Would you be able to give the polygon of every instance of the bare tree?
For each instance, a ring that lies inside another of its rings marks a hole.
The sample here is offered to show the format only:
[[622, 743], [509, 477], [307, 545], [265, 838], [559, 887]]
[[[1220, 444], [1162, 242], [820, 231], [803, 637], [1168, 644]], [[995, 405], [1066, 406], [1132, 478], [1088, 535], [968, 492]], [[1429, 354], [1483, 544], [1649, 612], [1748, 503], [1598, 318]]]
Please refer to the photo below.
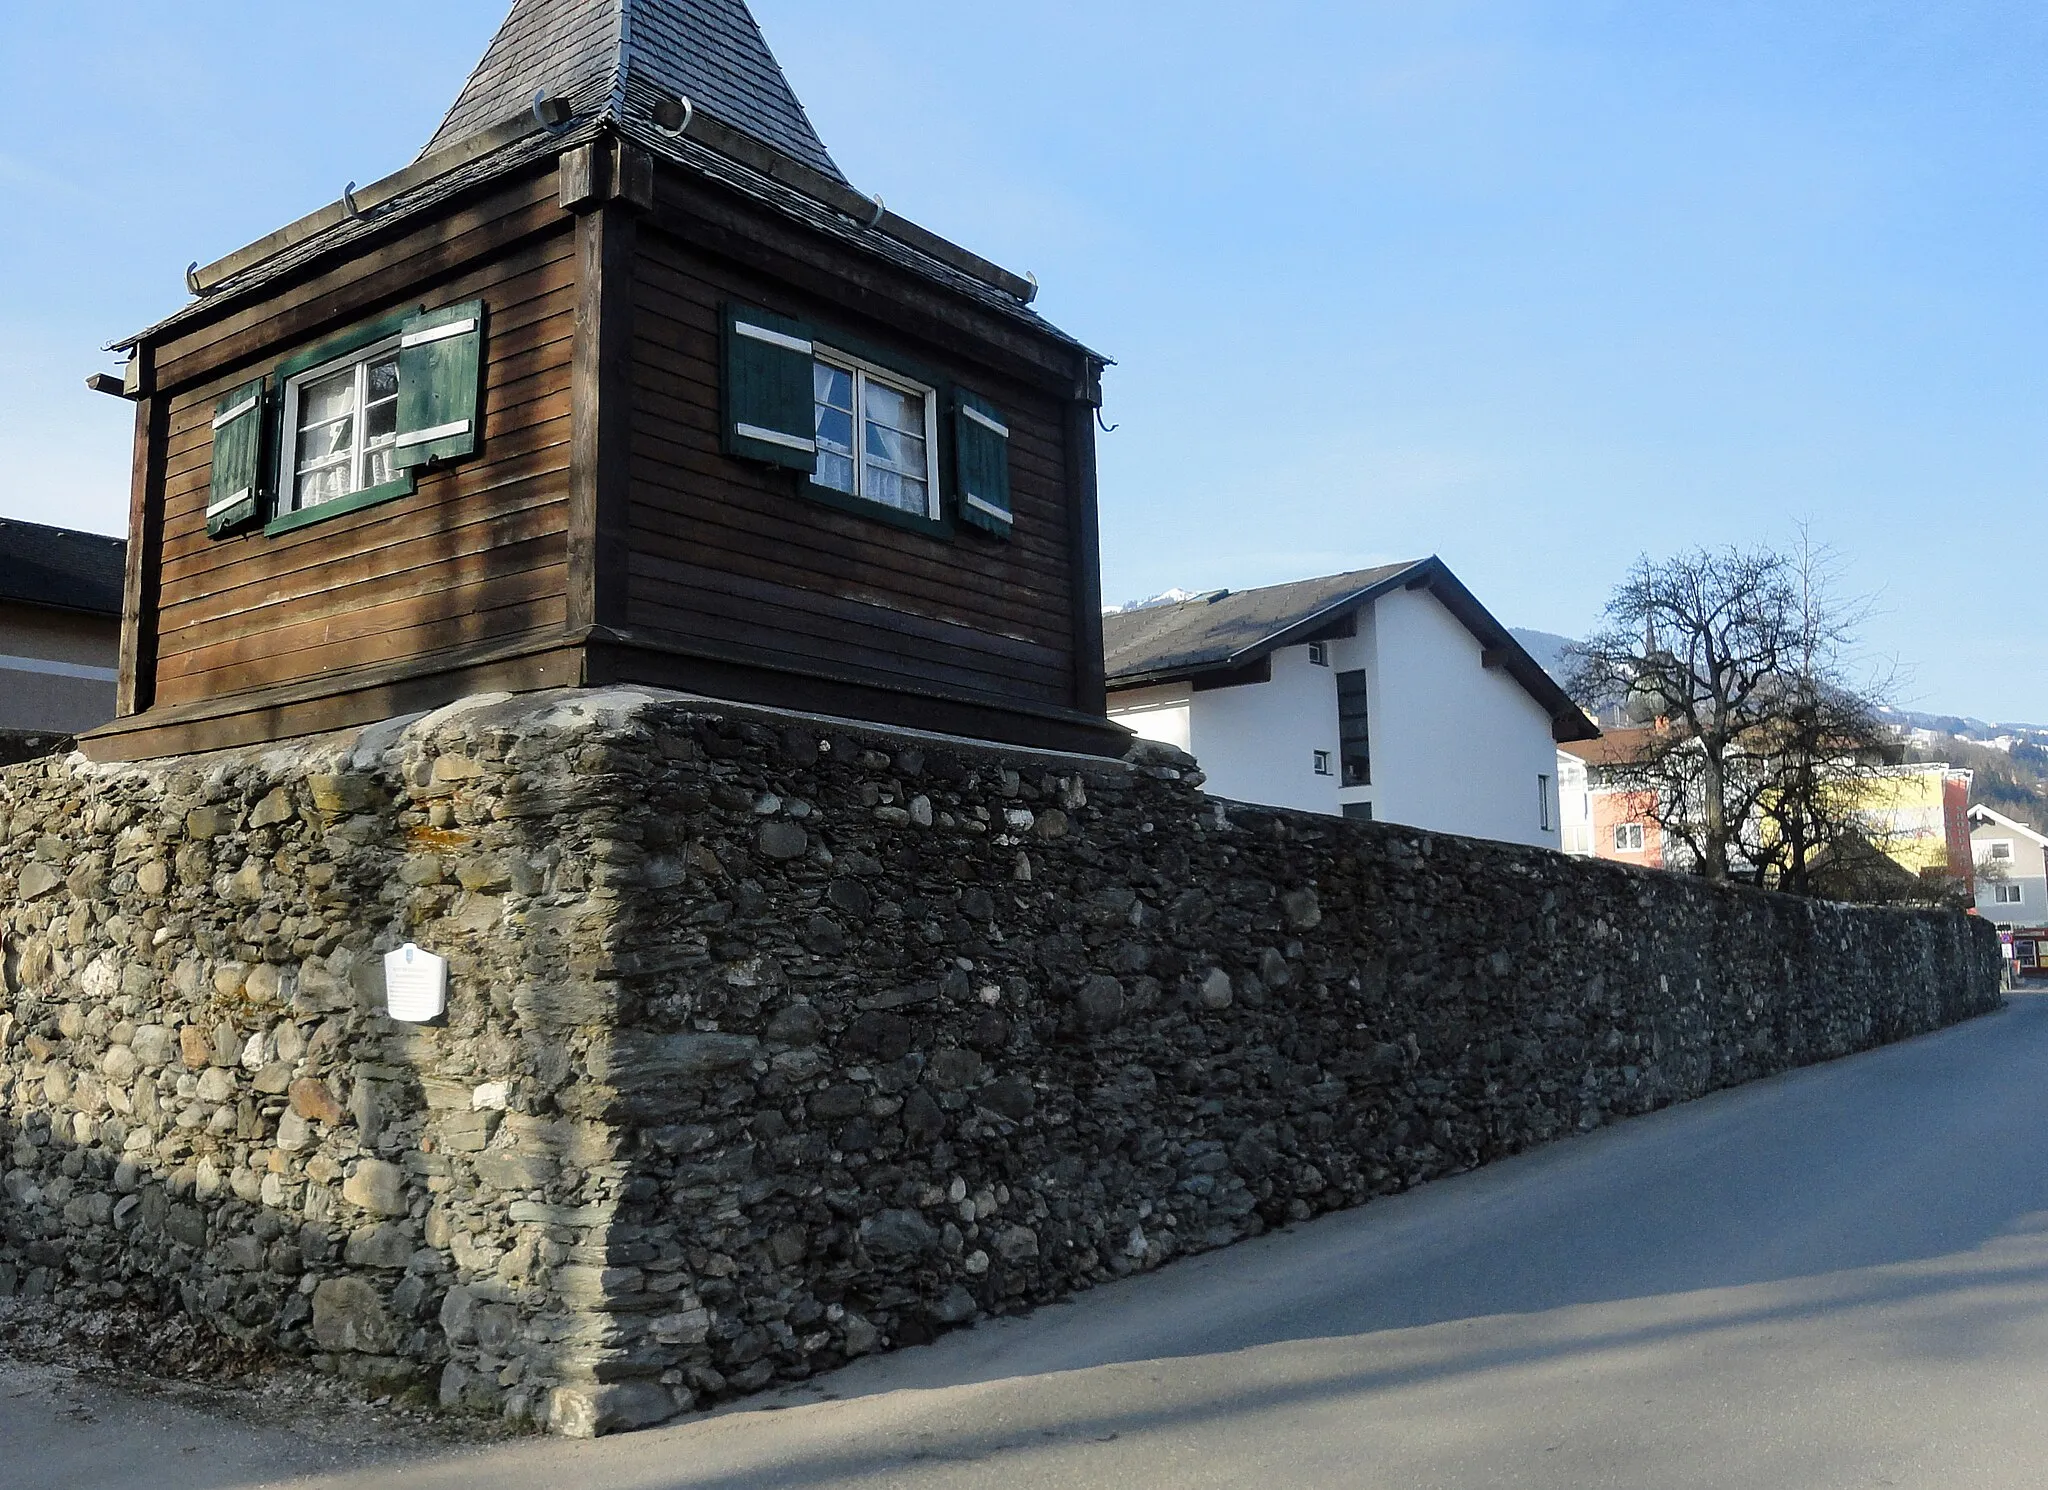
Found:
[[1865, 852], [1887, 857], [1903, 835], [1890, 816], [1886, 777], [1903, 753], [1894, 733], [1878, 716], [1884, 696], [1892, 685], [1891, 673], [1855, 679], [1847, 652], [1872, 609], [1868, 600], [1841, 596], [1837, 556], [1815, 543], [1802, 525], [1798, 550], [1787, 560], [1797, 603], [1795, 642], [1784, 673], [1766, 690], [1775, 703], [1774, 718], [1764, 728], [1769, 747], [1768, 784], [1757, 802], [1756, 827], [1745, 846], [1757, 880], [1797, 894], [1814, 894], [1814, 870], [1821, 857], [1841, 855], [1852, 843]]
[[1765, 550], [1697, 549], [1660, 561], [1640, 557], [1607, 605], [1605, 626], [1578, 649], [1570, 685], [1580, 697], [1621, 697], [1627, 717], [1650, 728], [1640, 751], [1607, 771], [1613, 785], [1653, 794], [1666, 839], [1704, 877], [1721, 882], [1737, 877], [1808, 891], [1815, 859], [1854, 833], [1871, 837], [1867, 795], [1856, 783], [1882, 768], [1889, 739], [1871, 690], [1852, 683], [1845, 658], [1868, 607], [1836, 598], [1830, 556], [1805, 541], [1794, 557]]

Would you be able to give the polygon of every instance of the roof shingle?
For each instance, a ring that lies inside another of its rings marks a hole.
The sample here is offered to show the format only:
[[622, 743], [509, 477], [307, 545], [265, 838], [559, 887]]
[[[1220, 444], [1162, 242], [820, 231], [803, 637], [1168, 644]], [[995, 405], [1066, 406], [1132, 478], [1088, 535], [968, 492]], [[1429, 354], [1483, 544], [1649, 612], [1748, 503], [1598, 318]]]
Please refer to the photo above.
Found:
[[126, 548], [122, 538], [9, 519], [0, 519], [0, 600], [37, 605], [101, 615], [118, 616], [122, 609]]
[[603, 114], [622, 121], [630, 110], [643, 117], [662, 98], [686, 99], [719, 121], [837, 181], [845, 181], [790, 87], [743, 0], [517, 0], [422, 156], [518, 114], [541, 92], [568, 100], [578, 115]]

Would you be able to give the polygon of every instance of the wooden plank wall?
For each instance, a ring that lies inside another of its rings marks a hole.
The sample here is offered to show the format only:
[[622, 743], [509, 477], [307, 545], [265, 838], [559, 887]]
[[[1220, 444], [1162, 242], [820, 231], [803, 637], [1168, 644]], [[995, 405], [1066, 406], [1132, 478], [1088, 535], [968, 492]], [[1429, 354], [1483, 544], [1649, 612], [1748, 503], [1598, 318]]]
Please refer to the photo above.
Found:
[[[1044, 394], [951, 361], [939, 353], [691, 250], [671, 236], [643, 224], [635, 278], [629, 623], [636, 633], [764, 666], [854, 676], [882, 687], [912, 687], [980, 698], [1070, 707], [1075, 690], [1064, 405]], [[965, 528], [953, 539], [936, 538], [822, 506], [799, 495], [796, 477], [731, 459], [720, 452], [719, 403], [721, 306], [732, 298], [845, 329], [961, 380], [1002, 406], [1010, 424], [1015, 535], [1006, 543]]]
[[[562, 630], [565, 617], [567, 495], [571, 432], [570, 371], [577, 291], [572, 221], [555, 206], [551, 171], [358, 262], [340, 284], [320, 282], [178, 342], [158, 364], [169, 373], [204, 374], [173, 391], [168, 412], [156, 704], [172, 706], [374, 665]], [[225, 390], [353, 323], [407, 304], [452, 302], [481, 297], [488, 306], [483, 438], [478, 457], [424, 475], [413, 495], [279, 535], [209, 541], [204, 532], [213, 409]], [[264, 339], [264, 328], [304, 329], [285, 338]]]

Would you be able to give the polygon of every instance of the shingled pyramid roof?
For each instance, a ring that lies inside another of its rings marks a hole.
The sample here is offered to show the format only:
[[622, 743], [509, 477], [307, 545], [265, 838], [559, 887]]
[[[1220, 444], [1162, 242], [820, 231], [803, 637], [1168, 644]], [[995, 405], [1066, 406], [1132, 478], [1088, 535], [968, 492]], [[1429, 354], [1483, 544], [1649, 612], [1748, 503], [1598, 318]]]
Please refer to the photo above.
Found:
[[845, 181], [798, 101], [743, 0], [517, 0], [422, 155], [453, 145], [530, 107], [537, 93], [566, 99], [578, 115], [646, 119], [656, 100], [684, 99], [720, 122], [837, 181]]

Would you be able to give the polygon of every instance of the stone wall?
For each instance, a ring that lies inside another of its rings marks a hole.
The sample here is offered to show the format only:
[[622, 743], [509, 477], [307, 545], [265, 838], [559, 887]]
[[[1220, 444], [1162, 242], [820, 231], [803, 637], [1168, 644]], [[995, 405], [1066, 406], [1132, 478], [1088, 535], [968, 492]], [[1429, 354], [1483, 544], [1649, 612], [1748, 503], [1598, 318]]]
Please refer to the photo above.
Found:
[[[1125, 763], [1021, 752], [624, 690], [477, 700], [338, 740], [129, 767], [34, 761], [1, 774], [0, 1291], [189, 1312], [359, 1378], [584, 1434], [637, 1424], [1123, 1275], [1720, 1087], [1936, 1028], [1996, 1005], [1996, 938], [1965, 917], [1824, 905], [1399, 828], [1216, 804], [1185, 757], [1147, 745]], [[378, 953], [409, 939], [451, 958], [451, 1014], [441, 1027], [397, 1026], [382, 1015]]]

